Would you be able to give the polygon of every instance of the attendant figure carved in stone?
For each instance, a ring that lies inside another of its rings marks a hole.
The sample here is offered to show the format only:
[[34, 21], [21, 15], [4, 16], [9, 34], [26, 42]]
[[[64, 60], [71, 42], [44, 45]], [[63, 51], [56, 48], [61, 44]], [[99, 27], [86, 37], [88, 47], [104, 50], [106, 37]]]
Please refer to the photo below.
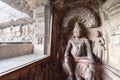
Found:
[[105, 58], [105, 53], [104, 55], [105, 51], [105, 46], [104, 48], [105, 42], [100, 32], [101, 31], [97, 31], [96, 38], [94, 42], [94, 47], [93, 51], [96, 57], [97, 57], [97, 61], [98, 63], [102, 63], [103, 59], [103, 55]]

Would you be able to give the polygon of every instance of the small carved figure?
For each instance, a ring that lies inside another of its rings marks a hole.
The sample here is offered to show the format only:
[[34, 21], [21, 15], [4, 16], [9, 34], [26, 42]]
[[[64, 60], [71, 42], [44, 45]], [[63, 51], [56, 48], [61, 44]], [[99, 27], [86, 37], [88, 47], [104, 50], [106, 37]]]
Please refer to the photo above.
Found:
[[98, 59], [97, 60], [98, 63], [102, 63], [105, 50], [105, 46], [104, 48], [105, 42], [100, 32], [98, 31], [97, 30], [96, 38], [94, 42], [94, 47], [93, 51], [95, 55]]
[[[67, 72], [69, 73], [68, 78], [68, 80], [73, 80], [73, 74], [74, 74], [72, 70], [71, 69], [69, 62], [69, 53], [70, 55], [70, 52], [73, 57], [74, 61], [76, 64], [75, 69], [76, 67], [75, 71], [76, 70], [75, 72], [76, 80], [81, 80], [81, 76], [80, 76], [84, 67], [83, 68], [81, 63], [83, 62], [83, 64], [85, 60], [87, 61], [91, 61], [91, 63], [94, 62], [92, 56], [90, 46], [90, 44], [87, 38], [82, 37], [81, 33], [81, 29], [78, 23], [79, 22], [76, 22], [75, 27], [73, 31], [73, 36], [68, 42], [67, 47], [65, 52], [64, 63], [64, 67], [65, 67]], [[92, 73], [88, 73], [86, 72], [87, 73], [86, 76], [87, 77], [91, 78], [89, 79], [84, 79], [87, 80], [92, 80], [91, 76], [92, 78]], [[83, 72], [85, 73], [85, 71]], [[87, 59], [89, 60], [86, 60]]]

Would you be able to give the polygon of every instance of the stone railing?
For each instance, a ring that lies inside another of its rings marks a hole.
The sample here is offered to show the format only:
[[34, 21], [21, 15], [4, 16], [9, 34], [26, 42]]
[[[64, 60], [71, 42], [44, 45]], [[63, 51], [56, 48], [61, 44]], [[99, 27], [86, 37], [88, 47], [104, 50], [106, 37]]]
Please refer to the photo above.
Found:
[[48, 57], [43, 59], [42, 59], [34, 63], [29, 65], [17, 70], [5, 75], [1, 77], [0, 76], [0, 80], [55, 80], [55, 74], [54, 76], [56, 69], [55, 62], [53, 61]]
[[12, 44], [0, 45], [0, 59], [3, 59], [13, 57], [24, 55], [33, 53], [33, 44], [29, 44], [25, 43], [27, 44]]

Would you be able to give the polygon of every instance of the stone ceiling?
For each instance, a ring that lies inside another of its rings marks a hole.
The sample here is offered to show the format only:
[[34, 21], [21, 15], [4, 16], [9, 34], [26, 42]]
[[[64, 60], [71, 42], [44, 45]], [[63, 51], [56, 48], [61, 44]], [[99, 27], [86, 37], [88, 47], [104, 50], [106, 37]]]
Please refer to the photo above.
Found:
[[[39, 6], [45, 4], [47, 4], [49, 0], [1, 0], [0, 1], [2, 1], [6, 3], [12, 7], [22, 12], [23, 12], [27, 13], [31, 18], [33, 15], [33, 10], [37, 8]], [[62, 3], [60, 2], [65, 1], [65, 3], [74, 2], [74, 0], [54, 0], [50, 0], [51, 2], [60, 3], [58, 2]], [[88, 1], [92, 1], [93, 2], [98, 1], [100, 3], [107, 1], [105, 0], [75, 0], [76, 1], [84, 1], [84, 2]], [[61, 4], [60, 6], [62, 6]], [[58, 5], [59, 5], [59, 4], [58, 3]]]
[[6, 3], [12, 7], [22, 12], [23, 12], [27, 13], [31, 18], [33, 15], [33, 10], [37, 8], [39, 6], [47, 3], [49, 1], [45, 0], [0, 0], [1, 1], [5, 2]]
[[30, 18], [29, 15], [26, 14], [26, 13], [19, 11], [14, 8], [11, 7], [7, 4], [1, 1], [0, 2], [0, 25], [1, 23], [10, 22], [11, 20], [15, 21], [20, 18]]
[[48, 1], [52, 1], [51, 2], [54, 7], [55, 5], [58, 10], [60, 9], [60, 10], [66, 7], [67, 6], [72, 6], [77, 3], [74, 2], [78, 2], [81, 3], [82, 6], [83, 2], [85, 6], [85, 4], [88, 5], [89, 4], [90, 5], [90, 3], [94, 3], [92, 4], [91, 5], [97, 4], [98, 5], [103, 3], [108, 0], [0, 0], [1, 1], [2, 1], [7, 4], [16, 9], [22, 12], [27, 13], [32, 19], [33, 15], [33, 11], [38, 7], [41, 5], [44, 5], [48, 3]]

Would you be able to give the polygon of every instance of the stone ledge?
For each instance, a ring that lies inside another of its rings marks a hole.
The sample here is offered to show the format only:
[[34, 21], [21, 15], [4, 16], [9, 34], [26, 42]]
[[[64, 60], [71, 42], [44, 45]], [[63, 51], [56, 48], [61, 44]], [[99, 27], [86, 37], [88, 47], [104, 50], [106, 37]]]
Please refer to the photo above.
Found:
[[0, 76], [2, 76], [9, 73], [19, 69], [26, 66], [36, 62], [45, 58], [49, 56], [50, 55], [46, 55], [34, 54], [30, 54], [28, 55], [21, 56], [13, 58], [12, 58], [1, 60], [0, 61]]

